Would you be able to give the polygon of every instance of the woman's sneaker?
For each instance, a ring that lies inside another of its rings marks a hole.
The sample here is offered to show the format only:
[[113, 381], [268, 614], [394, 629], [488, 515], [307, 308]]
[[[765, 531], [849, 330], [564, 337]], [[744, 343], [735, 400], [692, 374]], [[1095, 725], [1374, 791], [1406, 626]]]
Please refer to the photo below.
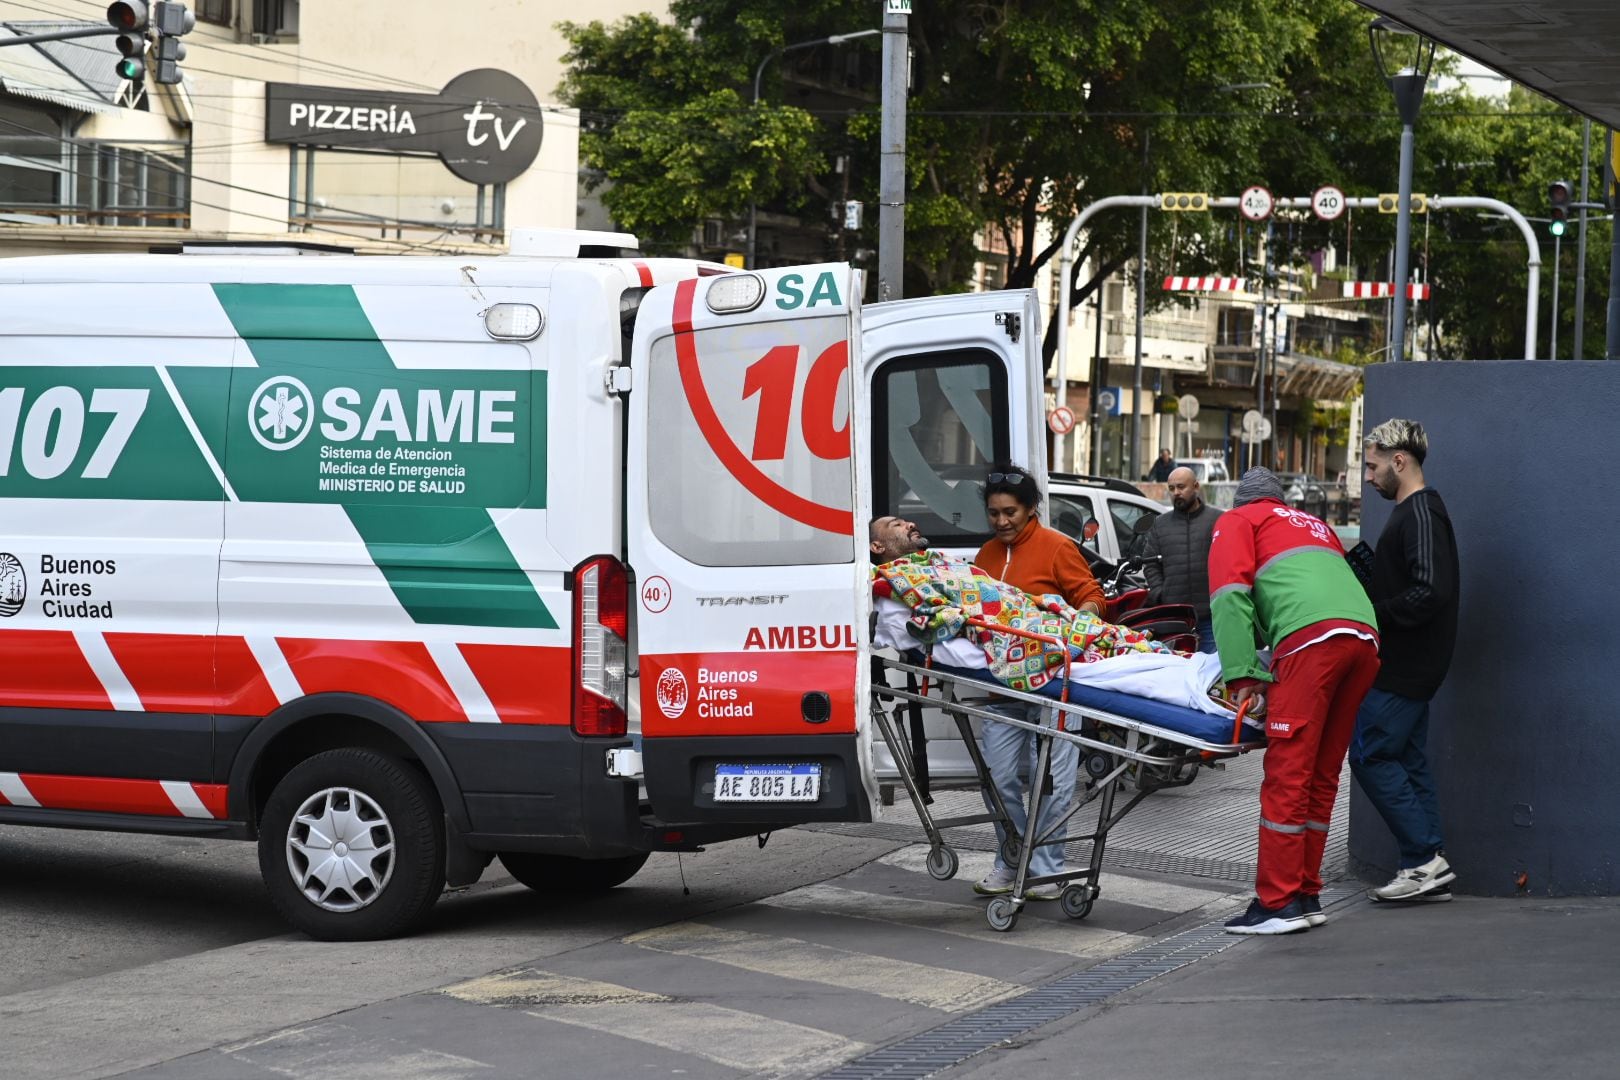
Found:
[[1328, 920], [1322, 909], [1319, 895], [1301, 894], [1298, 899], [1302, 910], [1309, 926], [1314, 928], [1325, 924]]
[[1011, 893], [1015, 878], [1014, 872], [1008, 868], [993, 867], [991, 871], [973, 886], [974, 892], [980, 895], [993, 896]]
[[1386, 902], [1410, 901], [1450, 884], [1456, 876], [1441, 853], [1436, 853], [1430, 860], [1418, 866], [1400, 870], [1389, 883], [1373, 891], [1372, 896], [1375, 901]]
[[1266, 908], [1257, 898], [1251, 902], [1246, 912], [1227, 921], [1225, 925], [1226, 933], [1247, 935], [1278, 935], [1307, 930], [1310, 926], [1299, 898], [1295, 897], [1280, 908]]

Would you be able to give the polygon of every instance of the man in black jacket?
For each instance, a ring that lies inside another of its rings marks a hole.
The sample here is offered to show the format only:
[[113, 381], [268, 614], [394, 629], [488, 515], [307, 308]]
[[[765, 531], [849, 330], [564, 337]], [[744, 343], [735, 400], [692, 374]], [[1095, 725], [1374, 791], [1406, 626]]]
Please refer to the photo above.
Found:
[[1168, 483], [1173, 512], [1159, 515], [1154, 521], [1145, 546], [1147, 556], [1161, 556], [1147, 562], [1144, 571], [1150, 591], [1148, 603], [1153, 604], [1191, 604], [1196, 611], [1200, 652], [1216, 652], [1211, 616], [1208, 576], [1208, 559], [1215, 522], [1221, 511], [1206, 504], [1202, 498], [1200, 485], [1191, 469], [1179, 466], [1169, 474]]
[[1370, 591], [1381, 637], [1379, 675], [1359, 711], [1349, 757], [1355, 777], [1394, 835], [1400, 852], [1397, 877], [1372, 893], [1376, 900], [1390, 902], [1449, 901], [1454, 874], [1444, 856], [1440, 817], [1431, 771], [1425, 755], [1429, 702], [1443, 681], [1453, 653], [1458, 617], [1458, 553], [1450, 519], [1439, 493], [1425, 486], [1423, 467], [1429, 443], [1420, 423], [1394, 418], [1375, 428], [1364, 439], [1365, 479], [1383, 497], [1397, 503], [1375, 546]]

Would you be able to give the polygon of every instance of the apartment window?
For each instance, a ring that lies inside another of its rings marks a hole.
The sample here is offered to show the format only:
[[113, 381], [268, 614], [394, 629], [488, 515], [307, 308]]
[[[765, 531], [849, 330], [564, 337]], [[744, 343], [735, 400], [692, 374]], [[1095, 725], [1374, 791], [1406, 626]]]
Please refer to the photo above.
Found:
[[232, 7], [231, 0], [194, 0], [194, 10], [198, 21], [227, 26], [232, 25]]
[[299, 28], [299, 0], [257, 0], [254, 11], [254, 32], [260, 35], [269, 36], [283, 35], [288, 36], [297, 35]]

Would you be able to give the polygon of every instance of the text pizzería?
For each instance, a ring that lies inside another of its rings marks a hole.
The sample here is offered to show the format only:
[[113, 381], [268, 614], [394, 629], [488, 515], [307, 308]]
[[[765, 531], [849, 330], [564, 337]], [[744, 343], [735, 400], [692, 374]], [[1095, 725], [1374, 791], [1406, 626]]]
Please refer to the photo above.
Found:
[[754, 670], [713, 670], [700, 667], [698, 671], [697, 711], [699, 716], [707, 718], [754, 717], [755, 704], [751, 701], [741, 701], [739, 691], [734, 686], [755, 684], [758, 680], [758, 672]]
[[41, 557], [40, 572], [42, 577], [39, 594], [42, 598], [41, 613], [48, 618], [90, 619], [95, 618], [109, 619], [113, 617], [113, 604], [109, 601], [94, 603], [95, 587], [92, 581], [75, 579], [109, 577], [117, 574], [116, 559], [68, 558], [46, 554]]
[[371, 131], [395, 134], [417, 134], [417, 129], [409, 109], [370, 107], [295, 102], [290, 105], [288, 120], [290, 126], [297, 127], [301, 122], [311, 129], [346, 131]]

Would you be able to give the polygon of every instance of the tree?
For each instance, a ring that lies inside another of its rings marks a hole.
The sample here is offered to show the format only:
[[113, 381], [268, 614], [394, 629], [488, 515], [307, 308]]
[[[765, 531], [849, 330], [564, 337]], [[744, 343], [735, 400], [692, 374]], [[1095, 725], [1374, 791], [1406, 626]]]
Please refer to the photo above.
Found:
[[[1346, 0], [932, 0], [909, 26], [914, 57], [908, 109], [906, 293], [916, 295], [963, 289], [978, 256], [974, 236], [985, 227], [999, 234], [1009, 252], [1007, 286], [1025, 288], [1056, 255], [1063, 232], [1080, 207], [1106, 195], [1170, 189], [1230, 194], [1258, 181], [1280, 194], [1304, 194], [1329, 181], [1356, 195], [1393, 190], [1400, 131], [1390, 93], [1378, 76], [1366, 42], [1367, 10]], [[704, 217], [738, 218], [753, 200], [820, 219], [835, 194], [828, 161], [846, 155], [851, 197], [876, 202], [878, 116], [875, 83], [836, 99], [806, 91], [782, 105], [783, 72], [816, 62], [813, 50], [787, 54], [767, 71], [765, 102], [751, 106], [753, 70], [773, 47], [871, 26], [871, 5], [827, 0], [673, 0], [669, 25], [641, 15], [608, 26], [565, 24], [571, 66], [560, 95], [583, 111], [582, 159], [608, 187], [603, 199], [618, 221], [663, 247], [680, 246]], [[1463, 194], [1511, 181], [1520, 205], [1541, 205], [1525, 189], [1542, 182], [1538, 154], [1555, 149], [1525, 138], [1521, 120], [1455, 90], [1431, 93], [1418, 129], [1417, 189]], [[1439, 315], [1453, 349], [1508, 356], [1505, 322], [1523, 304], [1507, 298], [1524, 267], [1511, 267], [1512, 237], [1488, 241], [1489, 223], [1449, 217], [1419, 224], [1438, 299], [1423, 315]], [[1234, 214], [1150, 214], [1150, 265], [1178, 273], [1248, 271], [1255, 236]], [[1277, 228], [1279, 264], [1332, 244], [1379, 279], [1394, 232], [1394, 216], [1363, 213], [1329, 224], [1307, 219]], [[1066, 299], [1074, 306], [1136, 255], [1137, 215], [1115, 213], [1094, 218], [1078, 257], [1087, 267]], [[1551, 107], [1520, 93], [1509, 111], [1549, 111]], [[1562, 156], [1568, 124], [1545, 133]], [[875, 248], [876, 214], [871, 214], [862, 246]], [[1055, 347], [1056, 318], [1048, 320], [1047, 360]]]

